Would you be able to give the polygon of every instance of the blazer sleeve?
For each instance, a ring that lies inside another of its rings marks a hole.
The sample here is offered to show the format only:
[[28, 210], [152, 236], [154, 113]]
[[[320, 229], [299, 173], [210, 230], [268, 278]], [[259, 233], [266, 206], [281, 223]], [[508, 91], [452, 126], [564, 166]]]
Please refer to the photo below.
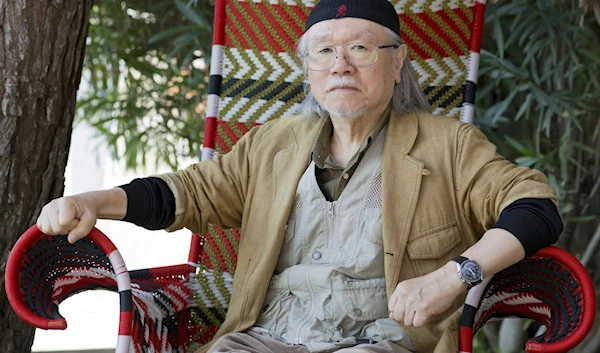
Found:
[[175, 197], [175, 221], [165, 230], [172, 231], [186, 227], [196, 234], [204, 234], [208, 229], [208, 222], [223, 228], [240, 228], [242, 220], [242, 216], [250, 178], [250, 159], [252, 142], [260, 127], [255, 127], [247, 133], [235, 144], [230, 152], [219, 156], [214, 160], [203, 161], [192, 165], [185, 169], [174, 173], [168, 173], [154, 176], [165, 180]]
[[547, 179], [541, 172], [529, 168], [519, 167], [505, 159], [497, 153], [496, 146], [489, 141], [481, 131], [469, 124], [465, 124], [458, 130], [455, 162], [456, 190], [461, 209], [474, 228], [482, 232], [491, 228], [498, 220], [503, 209], [515, 201], [526, 198], [543, 199], [549, 199], [558, 206], [558, 198], [549, 184]]

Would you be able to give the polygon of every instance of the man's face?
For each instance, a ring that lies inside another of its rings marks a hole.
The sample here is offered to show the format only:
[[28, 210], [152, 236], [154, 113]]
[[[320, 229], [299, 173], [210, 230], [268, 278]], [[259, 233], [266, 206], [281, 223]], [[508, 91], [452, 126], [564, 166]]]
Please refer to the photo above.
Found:
[[[390, 42], [382, 26], [371, 21], [354, 18], [345, 18], [323, 21], [316, 24], [308, 31], [307, 44], [309, 50], [326, 46], [334, 46], [338, 54], [331, 68], [323, 71], [308, 70], [308, 76], [311, 90], [317, 102], [333, 116], [348, 118], [357, 118], [374, 111], [384, 111], [391, 99], [395, 82], [399, 80], [399, 72], [402, 64], [401, 60], [393, 61], [397, 51], [393, 48], [379, 49], [378, 59], [374, 64], [367, 66], [355, 67], [348, 61], [343, 52], [343, 46], [349, 43], [362, 42], [372, 43], [378, 46], [394, 44]], [[397, 52], [406, 52], [404, 48]]]

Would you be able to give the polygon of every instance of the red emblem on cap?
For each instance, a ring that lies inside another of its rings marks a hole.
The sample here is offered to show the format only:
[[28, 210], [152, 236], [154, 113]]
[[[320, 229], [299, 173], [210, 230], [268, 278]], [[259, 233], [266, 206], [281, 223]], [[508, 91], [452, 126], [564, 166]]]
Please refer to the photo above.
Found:
[[345, 5], [341, 5], [338, 9], [337, 11], [336, 18], [342, 17], [346, 17], [347, 11], [347, 6]]

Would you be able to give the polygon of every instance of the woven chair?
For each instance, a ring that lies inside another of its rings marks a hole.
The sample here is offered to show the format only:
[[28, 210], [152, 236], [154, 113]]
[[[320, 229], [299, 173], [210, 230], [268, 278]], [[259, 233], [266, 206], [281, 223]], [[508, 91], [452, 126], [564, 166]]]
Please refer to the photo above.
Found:
[[543, 249], [512, 266], [500, 272], [469, 291], [462, 313], [459, 344], [460, 352], [472, 353], [473, 335], [488, 322], [513, 317], [532, 319], [546, 328], [544, 333], [527, 341], [525, 349], [529, 352], [562, 353], [572, 349], [585, 338], [593, 323], [596, 309], [595, 292], [588, 273], [578, 260], [564, 250], [551, 246]]
[[[193, 237], [187, 264], [126, 272], [123, 264], [111, 261], [118, 253], [108, 238], [96, 229], [87, 238], [72, 245], [61, 236], [51, 237], [43, 235], [34, 226], [23, 235], [12, 251], [7, 265], [6, 286], [10, 302], [17, 314], [30, 324], [44, 329], [65, 328], [67, 323], [58, 313], [58, 305], [68, 297], [84, 290], [94, 289], [119, 290], [121, 297], [121, 315], [117, 352], [127, 352], [131, 348], [136, 352], [179, 352], [190, 351], [209, 341], [224, 319], [227, 310], [237, 258], [236, 253], [240, 235], [238, 230], [223, 230], [212, 226], [207, 234]], [[303, 97], [304, 78], [301, 63], [294, 54], [294, 44], [302, 33], [306, 17], [316, 1], [302, 0], [266, 1], [216, 0], [216, 6], [210, 88], [207, 112], [203, 159], [210, 159], [221, 153], [227, 153], [243, 134], [255, 125], [296, 112]], [[478, 56], [485, 2], [472, 0], [441, 1], [437, 0], [392, 0], [401, 19], [402, 37], [409, 47], [409, 53], [418, 78], [436, 114], [447, 115], [471, 123], [478, 64]]]

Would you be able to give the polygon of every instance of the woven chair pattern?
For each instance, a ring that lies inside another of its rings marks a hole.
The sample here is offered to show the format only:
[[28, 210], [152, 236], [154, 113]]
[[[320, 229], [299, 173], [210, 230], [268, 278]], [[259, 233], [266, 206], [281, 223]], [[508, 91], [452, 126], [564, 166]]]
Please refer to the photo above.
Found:
[[7, 297], [16, 313], [25, 321], [35, 327], [46, 329], [66, 329], [67, 321], [59, 314], [58, 305], [67, 298], [84, 290], [103, 289], [119, 292], [120, 301], [120, 324], [117, 339], [117, 353], [127, 353], [132, 342], [133, 303], [131, 279], [119, 252], [111, 241], [95, 227], [84, 240], [78, 241], [75, 245], [69, 244], [65, 236], [46, 236], [34, 225], [21, 236], [13, 248], [7, 261], [5, 281]]
[[[233, 144], [253, 126], [283, 116], [289, 116], [298, 111], [299, 105], [304, 96], [305, 79], [301, 61], [295, 54], [295, 44], [303, 32], [305, 20], [310, 10], [318, 1], [291, 0], [274, 4], [270, 2], [236, 1], [223, 2], [223, 38], [215, 53], [222, 56], [223, 70], [215, 74], [223, 78], [213, 82], [213, 93], [220, 96], [218, 112], [211, 117], [218, 118], [215, 148], [220, 153], [228, 152]], [[472, 112], [465, 108], [474, 101], [474, 88], [477, 72], [479, 46], [484, 3], [475, 1], [393, 0], [401, 21], [402, 37], [409, 47], [409, 56], [421, 85], [436, 113], [471, 120]], [[212, 124], [207, 127], [207, 135], [216, 127]]]
[[[11, 252], [7, 266], [7, 294], [16, 313], [31, 325], [45, 329], [65, 329], [68, 323], [59, 313], [59, 304], [69, 297], [83, 291], [99, 289], [119, 292], [121, 305], [119, 336], [117, 342], [118, 352], [129, 352], [131, 347], [134, 352], [184, 352], [192, 340], [197, 343], [209, 341], [215, 329], [202, 330], [208, 326], [193, 324], [199, 320], [216, 325], [223, 321], [225, 301], [220, 302], [214, 298], [215, 289], [222, 285], [231, 292], [231, 280], [224, 284], [220, 282], [225, 276], [214, 277], [205, 272], [199, 281], [195, 276], [197, 264], [186, 264], [127, 272], [122, 260], [117, 261], [117, 271], [113, 265], [116, 249], [107, 237], [96, 229], [85, 238], [71, 245], [64, 236], [45, 236], [34, 225], [19, 240]], [[196, 303], [219, 303], [209, 309]], [[119, 276], [127, 276], [126, 281], [119, 283]]]
[[[26, 304], [37, 312], [50, 319], [60, 319], [56, 302], [60, 303], [69, 296], [84, 290], [102, 288], [113, 291], [117, 290], [113, 267], [100, 247], [88, 239], [84, 239], [80, 247], [69, 247], [66, 237], [43, 237], [34, 243], [21, 263], [23, 273], [28, 274], [22, 278], [22, 294]], [[86, 257], [79, 256], [81, 251], [85, 251]], [[84, 282], [78, 280], [83, 277], [89, 278]], [[45, 286], [46, 283], [52, 283], [54, 286]], [[56, 252], [57, 248], [62, 250]]]
[[565, 251], [555, 247], [547, 247], [495, 275], [484, 283], [470, 292], [463, 310], [460, 335], [461, 352], [472, 352], [472, 339], [474, 334], [488, 322], [500, 320], [504, 318], [515, 317], [533, 319], [538, 325], [546, 327], [546, 332], [526, 342], [526, 352], [541, 352], [552, 353], [565, 352], [575, 347], [588, 333], [594, 320], [595, 310], [595, 296], [591, 280], [585, 268], [571, 255]]
[[[523, 311], [527, 311], [527, 316], [550, 328], [545, 335], [534, 339], [539, 342], [543, 340], [550, 342], [555, 342], [562, 339], [571, 332], [582, 319], [583, 304], [581, 288], [578, 282], [573, 280], [572, 275], [562, 263], [558, 263], [552, 259], [534, 256], [529, 258], [517, 267], [507, 270], [489, 286], [476, 319], [477, 325], [474, 329], [478, 330], [488, 321], [495, 318], [501, 318], [509, 316], [519, 316]], [[569, 324], [563, 327], [563, 323]]]

